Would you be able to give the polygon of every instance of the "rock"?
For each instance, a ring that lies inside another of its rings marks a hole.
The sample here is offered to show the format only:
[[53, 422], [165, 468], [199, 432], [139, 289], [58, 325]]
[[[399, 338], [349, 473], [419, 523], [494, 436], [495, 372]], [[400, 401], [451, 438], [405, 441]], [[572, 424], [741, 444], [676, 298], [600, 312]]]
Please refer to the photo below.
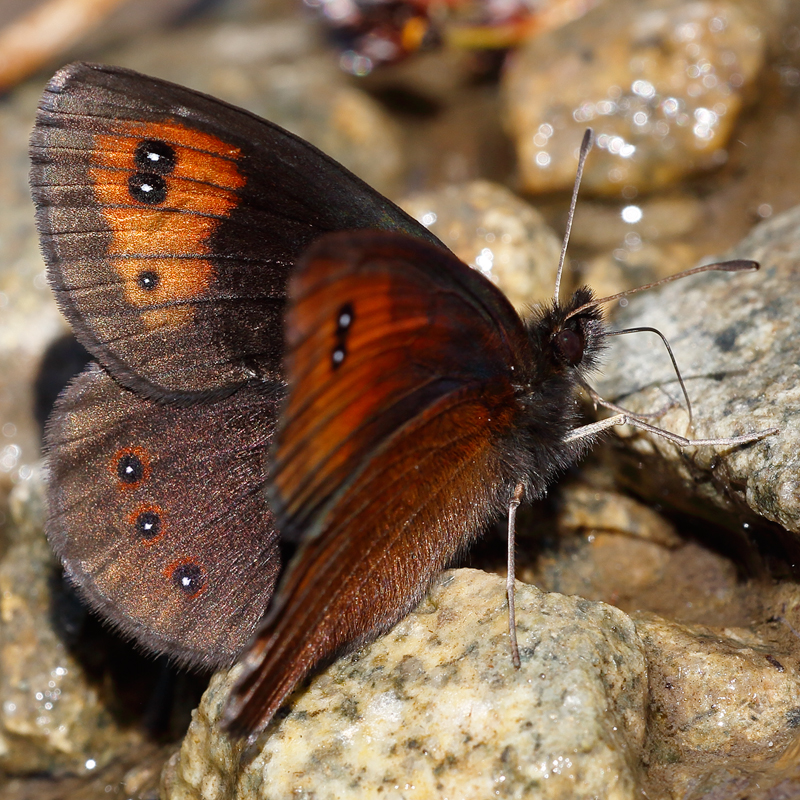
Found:
[[561, 243], [537, 211], [504, 187], [487, 181], [475, 181], [470, 183], [449, 186], [440, 190], [415, 194], [401, 201], [403, 208], [433, 232], [466, 263], [477, 269], [499, 286], [520, 312], [533, 303], [549, 301], [553, 293]]
[[663, 737], [662, 747], [668, 746], [685, 757], [691, 751], [723, 756], [742, 755], [747, 749], [764, 751], [788, 743], [792, 735], [787, 721], [800, 715], [800, 687], [791, 665], [797, 653], [797, 646], [785, 666], [770, 645], [749, 629], [714, 630], [701, 626], [685, 626], [658, 618], [645, 618], [636, 620], [636, 629], [647, 650], [651, 709], [655, 726], [649, 733]]
[[603, 491], [589, 485], [572, 483], [559, 491], [559, 526], [564, 529], [623, 534], [632, 539], [651, 542], [669, 549], [679, 546], [682, 542], [674, 527], [652, 509], [631, 497], [612, 491]]
[[0, 163], [0, 306], [0, 496], [6, 495], [13, 485], [30, 477], [40, 456], [40, 430], [34, 418], [32, 388], [35, 381], [40, 358], [48, 343], [67, 329], [58, 312], [44, 274], [44, 267], [34, 229], [33, 211], [27, 179], [28, 169], [27, 144], [41, 87], [29, 87], [6, 98], [0, 109], [0, 146], [4, 155]]
[[597, 202], [582, 198], [578, 202], [570, 244], [570, 253], [587, 251], [594, 255], [581, 268], [581, 282], [591, 287], [597, 297], [607, 296], [625, 289], [635, 288], [691, 267], [709, 250], [700, 248], [689, 234], [702, 225], [707, 216], [703, 205], [698, 199], [675, 193], [669, 197], [656, 197], [624, 203]]
[[605, 604], [543, 592], [518, 583], [517, 616], [523, 667], [515, 673], [507, 650], [506, 609], [502, 579], [468, 569], [447, 573], [433, 588], [430, 598], [386, 636], [331, 665], [294, 694], [289, 704], [249, 751], [220, 732], [216, 726], [238, 669], [216, 675], [198, 710], [179, 754], [174, 755], [162, 777], [162, 800], [245, 800], [294, 796], [323, 798], [406, 796], [484, 798], [499, 792], [508, 797], [569, 798], [703, 797], [697, 786], [775, 786], [798, 777], [796, 766], [800, 697], [796, 670], [800, 641], [784, 612], [798, 606], [797, 589], [775, 591], [765, 604], [780, 613], [748, 628], [685, 625], [650, 614], [628, 616]]
[[777, 20], [773, 5], [717, 0], [707, 3], [678, 0], [619, 0], [597, 6], [580, 19], [546, 37], [535, 38], [515, 55], [504, 77], [507, 126], [516, 143], [524, 190], [535, 193], [569, 188], [573, 182], [577, 149], [586, 126], [595, 126], [599, 153], [588, 162], [583, 186], [595, 193], [642, 192], [672, 184], [692, 172], [724, 164], [726, 143], [764, 62], [767, 44]]
[[31, 479], [18, 484], [12, 492], [10, 520], [5, 527], [8, 547], [0, 561], [0, 761], [0, 768], [6, 774], [52, 773], [88, 773], [107, 764], [121, 752], [142, 744], [145, 734], [117, 722], [109, 708], [107, 699], [52, 627], [51, 584], [57, 566], [43, 533], [44, 501], [41, 477], [37, 472]]
[[658, 328], [670, 341], [694, 406], [693, 432], [669, 361], [656, 337], [645, 334], [617, 337], [605, 362], [603, 378], [595, 386], [604, 397], [615, 400], [636, 413], [662, 409], [670, 397], [678, 404], [650, 421], [662, 428], [697, 438], [727, 437], [777, 427], [780, 433], [750, 445], [730, 448], [704, 447], [682, 451], [667, 440], [638, 431], [625, 434], [626, 454], [618, 463], [619, 472], [642, 493], [658, 501], [670, 503], [706, 517], [715, 506], [715, 517], [737, 527], [763, 516], [796, 533], [800, 531], [800, 498], [798, 472], [800, 433], [796, 423], [800, 397], [800, 373], [795, 332], [800, 324], [800, 284], [797, 279], [800, 253], [800, 207], [759, 225], [727, 258], [748, 258], [762, 262], [761, 272], [750, 274], [711, 273], [685, 279], [631, 301], [629, 311], [615, 318], [615, 328], [649, 325]]
[[445, 574], [422, 605], [384, 637], [337, 662], [294, 695], [285, 714], [270, 726], [260, 741], [261, 750], [246, 764], [235, 770], [241, 748], [214, 728], [226, 694], [239, 669], [215, 677], [199, 708], [180, 753], [164, 774], [163, 800], [211, 800], [300, 796], [319, 798], [364, 797], [402, 798], [411, 792], [420, 797], [486, 798], [499, 792], [506, 797], [631, 799], [639, 796], [635, 768], [644, 736], [645, 664], [630, 619], [612, 607], [517, 585], [517, 618], [522, 660], [521, 671], [514, 670], [508, 649], [507, 612], [503, 580], [480, 572], [463, 570]]
[[[665, 785], [670, 787], [668, 796], [687, 798], [786, 798], [795, 797], [800, 774], [797, 767], [798, 739], [797, 727], [800, 720], [800, 683], [797, 679], [796, 666], [800, 641], [795, 637], [776, 647], [774, 637], [752, 629], [709, 629], [702, 626], [684, 626], [654, 617], [637, 619], [636, 628], [647, 651], [650, 698], [648, 744], [649, 779], [657, 797]], [[780, 787], [787, 789], [790, 784], [796, 789], [781, 795]]]
[[124, 798], [128, 800], [158, 800], [159, 777], [165, 762], [175, 746], [151, 745], [134, 748], [105, 768], [99, 768], [89, 775], [73, 776], [39, 776], [22, 779], [11, 779], [2, 785], [3, 800], [103, 800], [107, 798]]

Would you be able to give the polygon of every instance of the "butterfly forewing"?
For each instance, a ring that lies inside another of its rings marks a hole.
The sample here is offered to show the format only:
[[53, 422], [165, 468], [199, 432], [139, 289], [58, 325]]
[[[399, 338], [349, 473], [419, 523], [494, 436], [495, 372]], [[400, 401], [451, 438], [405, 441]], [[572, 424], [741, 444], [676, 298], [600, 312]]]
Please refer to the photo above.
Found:
[[123, 383], [157, 399], [185, 399], [224, 391], [255, 378], [270, 380], [280, 377], [282, 352], [280, 332], [288, 271], [308, 243], [327, 231], [366, 227], [404, 230], [429, 241], [437, 241], [426, 229], [327, 156], [273, 124], [194, 91], [118, 68], [76, 63], [58, 72], [42, 97], [31, 144], [31, 180], [41, 238], [51, 281], [61, 306], [85, 346]]
[[186, 408], [161, 406], [122, 388], [95, 364], [80, 375], [58, 402], [47, 431], [51, 491], [48, 534], [69, 575], [92, 606], [127, 634], [152, 651], [166, 652], [181, 661], [211, 666], [230, 663], [250, 637], [271, 596], [279, 570], [277, 535], [263, 489], [266, 453], [273, 431], [280, 390], [244, 389], [219, 401]]
[[312, 248], [292, 284], [293, 305], [287, 316], [287, 365], [290, 390], [272, 472], [273, 500], [283, 520], [283, 534], [290, 537], [303, 530], [337, 494], [383, 440], [438, 399], [466, 386], [480, 387], [510, 385], [523, 370], [528, 347], [522, 323], [504, 296], [483, 278], [449, 254], [404, 236], [364, 232], [329, 236]]
[[366, 640], [388, 628], [418, 602], [433, 577], [505, 502], [510, 476], [502, 448], [518, 420], [513, 371], [522, 370], [528, 347], [521, 321], [498, 290], [453, 257], [404, 237], [386, 234], [354, 233], [327, 237], [312, 248], [291, 285], [292, 302], [287, 319], [289, 399], [277, 433], [271, 492], [280, 527], [300, 539], [300, 548], [247, 657], [246, 668], [226, 717], [231, 729], [242, 732], [259, 728], [275, 711], [292, 687], [314, 664], [346, 645]]

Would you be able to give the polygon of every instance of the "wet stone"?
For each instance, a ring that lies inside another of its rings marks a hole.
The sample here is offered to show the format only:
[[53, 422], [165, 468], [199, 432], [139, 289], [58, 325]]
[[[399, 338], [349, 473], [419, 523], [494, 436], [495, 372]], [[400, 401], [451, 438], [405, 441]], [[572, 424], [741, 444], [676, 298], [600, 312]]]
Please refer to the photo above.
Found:
[[43, 532], [45, 510], [41, 474], [37, 471], [30, 479], [18, 484], [11, 493], [9, 519], [4, 528], [7, 546], [0, 563], [0, 770], [7, 775], [38, 773], [63, 774], [86, 774], [107, 764], [119, 754], [144, 743], [144, 731], [132, 729], [115, 719], [104, 696], [52, 626], [51, 583], [57, 574], [57, 567]]
[[585, 127], [596, 128], [598, 152], [588, 162], [583, 186], [591, 192], [629, 196], [672, 184], [694, 171], [716, 168], [727, 159], [725, 148], [739, 114], [752, 94], [754, 82], [764, 64], [768, 41], [776, 25], [775, 9], [769, 4], [726, 2], [688, 3], [682, 0], [622, 0], [597, 6], [580, 19], [547, 36], [534, 39], [514, 56], [504, 78], [507, 128], [515, 141], [524, 190], [534, 193], [570, 188], [574, 178], [575, 156]]
[[645, 669], [641, 646], [629, 618], [612, 607], [517, 585], [517, 615], [523, 668], [514, 670], [509, 651], [504, 580], [474, 570], [445, 573], [422, 605], [381, 639], [332, 665], [293, 696], [287, 713], [269, 727], [254, 758], [236, 772], [226, 772], [241, 750], [213, 727], [238, 668], [215, 677], [198, 710], [181, 751], [166, 770], [162, 787], [164, 800], [210, 800], [299, 796], [380, 798], [437, 797], [485, 798], [489, 796], [555, 798], [626, 800], [638, 797], [635, 766], [644, 738]]

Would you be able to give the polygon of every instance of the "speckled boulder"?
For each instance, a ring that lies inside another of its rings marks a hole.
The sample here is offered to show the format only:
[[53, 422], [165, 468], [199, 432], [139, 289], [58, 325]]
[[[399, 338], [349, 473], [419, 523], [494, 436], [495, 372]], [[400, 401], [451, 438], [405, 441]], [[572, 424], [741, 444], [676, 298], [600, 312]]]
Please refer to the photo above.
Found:
[[236, 669], [216, 677], [199, 708], [180, 753], [165, 771], [162, 790], [165, 800], [209, 800], [295, 797], [344, 798], [452, 797], [481, 800], [491, 796], [623, 800], [638, 798], [636, 766], [644, 739], [645, 668], [642, 648], [628, 616], [609, 606], [536, 590], [519, 584], [516, 610], [523, 668], [514, 670], [509, 653], [504, 581], [473, 569], [446, 573], [420, 608], [378, 641], [335, 663], [292, 696], [287, 713], [269, 727], [254, 758], [234, 770], [241, 749], [213, 727]]
[[488, 181], [474, 181], [470, 183], [447, 186], [440, 190], [415, 194], [400, 202], [403, 208], [433, 232], [462, 260], [480, 271], [498, 285], [520, 312], [534, 303], [549, 301], [553, 293], [561, 243], [537, 210], [504, 187]]

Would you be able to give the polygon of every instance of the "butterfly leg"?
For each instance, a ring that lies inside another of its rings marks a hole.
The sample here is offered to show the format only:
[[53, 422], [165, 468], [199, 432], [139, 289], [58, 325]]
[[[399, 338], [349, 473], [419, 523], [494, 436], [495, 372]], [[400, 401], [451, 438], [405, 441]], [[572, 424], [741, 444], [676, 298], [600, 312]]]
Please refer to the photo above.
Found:
[[658, 435], [671, 441], [681, 448], [692, 446], [726, 446], [730, 447], [750, 443], [778, 433], [779, 428], [771, 428], [760, 431], [756, 431], [734, 437], [710, 439], [690, 439], [649, 424], [638, 418], [626, 413], [621, 413], [605, 419], [579, 427], [565, 437], [565, 442], [575, 441], [598, 434], [609, 428], [619, 425], [628, 424], [636, 428]]
[[667, 412], [680, 404], [676, 401], [671, 399], [661, 407], [655, 411], [646, 413], [635, 413], [601, 397], [589, 384], [582, 380], [579, 382], [589, 396], [596, 410], [599, 405], [610, 410], [618, 413], [631, 415], [643, 420], [650, 418], [659, 418]]
[[515, 525], [516, 513], [523, 497], [524, 487], [522, 483], [518, 483], [510, 500], [508, 510], [508, 542], [507, 565], [507, 592], [509, 615], [509, 632], [512, 654], [512, 660], [515, 668], [519, 669], [521, 664], [516, 633], [515, 600]]

